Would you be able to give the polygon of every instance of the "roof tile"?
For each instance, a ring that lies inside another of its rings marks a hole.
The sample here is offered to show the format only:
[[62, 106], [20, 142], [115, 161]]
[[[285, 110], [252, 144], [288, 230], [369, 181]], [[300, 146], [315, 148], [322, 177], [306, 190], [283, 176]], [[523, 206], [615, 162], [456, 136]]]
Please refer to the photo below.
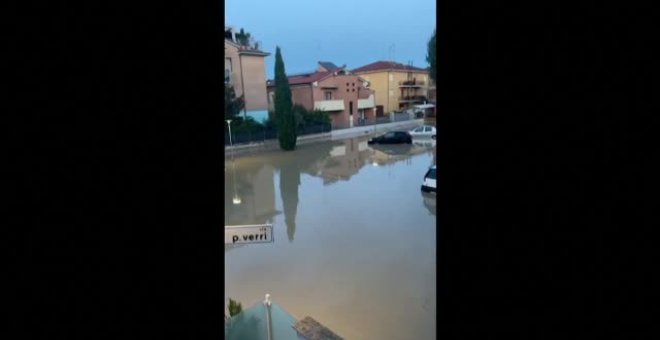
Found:
[[378, 61], [355, 69], [354, 68], [353, 72], [365, 72], [381, 70], [391, 70], [389, 69], [409, 71], [407, 70], [416, 71], [427, 71], [421, 68], [406, 65], [399, 63], [388, 61]]

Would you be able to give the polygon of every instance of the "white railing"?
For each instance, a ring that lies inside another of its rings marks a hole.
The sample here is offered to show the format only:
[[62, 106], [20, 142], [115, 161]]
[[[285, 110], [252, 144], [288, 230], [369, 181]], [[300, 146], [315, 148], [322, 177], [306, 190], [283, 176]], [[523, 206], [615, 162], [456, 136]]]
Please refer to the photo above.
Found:
[[358, 109], [372, 108], [375, 107], [375, 103], [373, 94], [366, 99], [358, 99]]
[[344, 100], [324, 100], [322, 101], [315, 101], [314, 104], [314, 109], [316, 109], [326, 111], [343, 111], [344, 109]]

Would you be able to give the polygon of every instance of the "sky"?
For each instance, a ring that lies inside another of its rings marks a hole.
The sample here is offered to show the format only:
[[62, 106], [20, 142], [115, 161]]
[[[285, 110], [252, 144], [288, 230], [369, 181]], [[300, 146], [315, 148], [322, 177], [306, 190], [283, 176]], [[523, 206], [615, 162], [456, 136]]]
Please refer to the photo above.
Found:
[[268, 80], [274, 78], [275, 48], [279, 45], [283, 58], [287, 75], [315, 71], [318, 61], [329, 61], [339, 66], [346, 65], [350, 70], [380, 60], [391, 60], [405, 64], [411, 61], [415, 67], [428, 67], [426, 60], [427, 44], [435, 28], [436, 0], [336, 0], [328, 1], [306, 0], [225, 0], [225, 25], [233, 26], [237, 32], [242, 28], [259, 42], [262, 50], [272, 54], [265, 58], [266, 74]]

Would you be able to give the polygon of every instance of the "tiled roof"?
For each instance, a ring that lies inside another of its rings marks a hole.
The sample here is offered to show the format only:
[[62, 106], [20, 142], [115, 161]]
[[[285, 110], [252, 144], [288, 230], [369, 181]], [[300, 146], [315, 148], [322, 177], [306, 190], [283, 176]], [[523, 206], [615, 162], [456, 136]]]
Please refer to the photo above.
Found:
[[379, 61], [354, 69], [353, 72], [365, 72], [381, 70], [387, 70], [394, 69], [392, 70], [415, 71], [427, 71], [424, 69], [410, 66], [394, 62], [388, 61]]
[[[315, 73], [310, 73], [298, 75], [290, 76], [288, 77], [289, 85], [296, 85], [309, 84], [322, 79], [333, 73], [331, 72], [313, 72]], [[267, 83], [268, 86], [274, 86], [275, 84], [274, 80], [269, 80]]]

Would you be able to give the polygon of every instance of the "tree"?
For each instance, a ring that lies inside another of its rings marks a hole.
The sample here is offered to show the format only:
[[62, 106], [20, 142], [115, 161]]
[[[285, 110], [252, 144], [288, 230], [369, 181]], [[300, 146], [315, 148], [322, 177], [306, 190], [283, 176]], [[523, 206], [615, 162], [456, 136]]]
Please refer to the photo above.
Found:
[[225, 87], [225, 119], [235, 119], [240, 113], [244, 108], [245, 103], [243, 96], [237, 98], [233, 87]]
[[436, 81], [436, 31], [435, 28], [432, 36], [428, 43], [428, 50], [426, 59], [427, 61], [430, 65], [430, 78], [434, 81]]
[[275, 103], [274, 107], [275, 111], [277, 129], [279, 144], [281, 149], [287, 151], [294, 150], [296, 145], [297, 136], [296, 131], [296, 122], [293, 110], [291, 91], [285, 71], [284, 63], [281, 53], [280, 48], [276, 46], [275, 75], [275, 85], [276, 87], [274, 99]]
[[245, 46], [249, 46], [251, 35], [249, 32], [245, 32], [243, 28], [241, 28], [239, 32], [239, 33], [236, 34], [236, 39], [239, 44]]
[[229, 316], [225, 315], [225, 320], [226, 320], [242, 312], [242, 304], [230, 298], [229, 301], [228, 312], [229, 310]]

